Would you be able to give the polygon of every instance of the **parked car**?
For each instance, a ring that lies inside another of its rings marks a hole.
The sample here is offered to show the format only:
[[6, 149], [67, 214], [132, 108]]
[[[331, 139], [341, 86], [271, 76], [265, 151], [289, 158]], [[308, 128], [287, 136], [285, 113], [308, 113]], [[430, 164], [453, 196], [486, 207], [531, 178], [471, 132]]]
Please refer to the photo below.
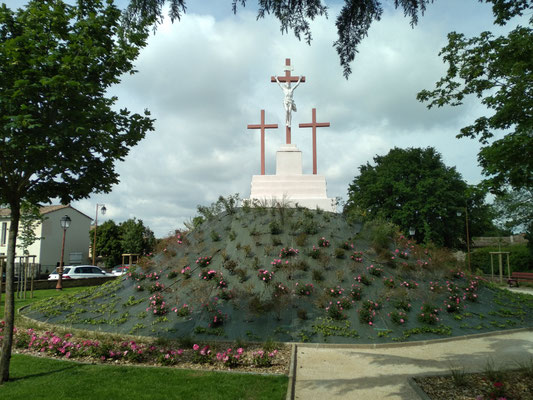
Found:
[[[77, 266], [64, 266], [63, 269], [62, 279], [75, 279], [94, 278], [111, 277], [115, 275], [106, 272], [100, 268], [90, 265], [79, 265]], [[57, 269], [49, 275], [48, 280], [59, 280]]]
[[128, 272], [130, 265], [118, 265], [114, 267], [114, 269], [110, 272], [115, 276], [120, 276], [125, 274]]

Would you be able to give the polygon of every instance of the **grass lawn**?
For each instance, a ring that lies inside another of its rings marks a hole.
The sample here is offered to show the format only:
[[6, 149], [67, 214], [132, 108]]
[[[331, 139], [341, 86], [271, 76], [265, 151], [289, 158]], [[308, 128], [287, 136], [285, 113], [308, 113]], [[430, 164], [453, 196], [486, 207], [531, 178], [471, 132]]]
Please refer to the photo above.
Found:
[[[71, 288], [65, 288], [61, 291], [58, 291], [55, 289], [35, 290], [33, 299], [30, 298], [30, 294], [29, 290], [26, 294], [26, 299], [17, 299], [17, 293], [15, 293], [15, 309], [17, 310], [22, 307], [45, 298], [54, 297], [61, 295], [63, 293], [76, 293], [87, 289], [87, 287], [73, 287]], [[4, 313], [5, 293], [2, 293], [0, 304], [0, 320], [4, 318]]]
[[198, 399], [206, 400], [211, 399], [258, 399], [285, 399], [288, 380], [287, 376], [274, 376], [195, 371], [166, 368], [118, 366], [106, 365], [93, 365], [21, 355], [13, 355], [10, 375], [12, 379], [0, 387], [0, 398], [12, 400], [19, 399], [74, 399], [78, 400], [89, 399], [111, 399], [115, 400], [126, 399], [185, 399], [189, 400]]
[[[134, 367], [107, 365], [93, 365], [14, 354], [11, 361], [10, 372], [11, 380], [0, 387], [0, 399], [74, 399], [78, 400], [89, 399], [156, 399], [222, 399], [247, 399], [256, 400], [285, 399], [288, 381], [287, 376], [275, 376], [197, 371], [150, 367]], [[86, 287], [66, 288], [61, 292], [54, 289], [34, 291], [34, 298], [15, 299], [15, 309], [45, 298], [55, 297], [63, 293], [77, 293]], [[5, 295], [0, 303], [0, 320], [4, 315], [4, 307]]]

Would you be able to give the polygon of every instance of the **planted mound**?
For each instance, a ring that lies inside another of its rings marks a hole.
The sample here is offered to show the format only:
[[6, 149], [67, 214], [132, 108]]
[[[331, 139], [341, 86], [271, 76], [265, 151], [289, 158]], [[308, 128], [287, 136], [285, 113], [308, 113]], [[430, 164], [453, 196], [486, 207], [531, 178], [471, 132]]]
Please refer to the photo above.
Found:
[[417, 340], [529, 326], [533, 326], [532, 297], [501, 290], [457, 269], [454, 260], [438, 249], [431, 251], [416, 246], [385, 223], [367, 223], [361, 231], [361, 225], [348, 223], [342, 215], [304, 209], [258, 207], [231, 210], [212, 216], [190, 232], [165, 239], [161, 250], [123, 278], [77, 295], [37, 304], [25, 313], [32, 318], [79, 328], [157, 337], [261, 341], [265, 340], [358, 343]]

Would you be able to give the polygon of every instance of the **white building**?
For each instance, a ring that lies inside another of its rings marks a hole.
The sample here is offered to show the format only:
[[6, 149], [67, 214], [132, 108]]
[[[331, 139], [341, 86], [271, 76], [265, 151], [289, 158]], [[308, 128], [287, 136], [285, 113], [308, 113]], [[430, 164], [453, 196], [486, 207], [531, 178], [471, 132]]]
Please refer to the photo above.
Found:
[[[41, 206], [40, 211], [44, 218], [43, 222], [37, 225], [35, 229], [36, 238], [40, 238], [27, 249], [29, 254], [36, 256], [35, 262], [41, 265], [41, 273], [51, 272], [60, 260], [63, 230], [60, 224], [60, 218], [67, 214], [72, 222], [66, 232], [64, 255], [64, 265], [81, 264], [90, 264], [89, 250], [90, 246], [90, 240], [89, 233], [92, 219], [69, 205]], [[6, 208], [0, 208], [0, 255], [6, 255], [8, 238], [10, 226], [10, 210]], [[16, 256], [23, 256], [23, 250], [17, 246]], [[17, 239], [17, 244], [21, 243]]]

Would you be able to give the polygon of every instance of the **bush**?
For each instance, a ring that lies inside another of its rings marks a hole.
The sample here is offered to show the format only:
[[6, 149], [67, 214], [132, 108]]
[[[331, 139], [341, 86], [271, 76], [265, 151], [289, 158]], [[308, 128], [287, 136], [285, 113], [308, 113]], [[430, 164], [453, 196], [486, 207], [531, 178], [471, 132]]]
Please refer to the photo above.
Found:
[[[518, 244], [501, 248], [501, 252], [510, 252], [509, 257], [509, 261], [511, 272], [517, 271], [524, 272], [533, 271], [533, 262], [530, 258], [529, 250], [525, 244]], [[497, 246], [477, 249], [471, 252], [471, 263], [472, 271], [481, 270], [486, 274], [491, 274], [491, 265], [490, 252], [495, 252], [500, 251]], [[494, 273], [499, 274], [498, 256], [494, 256]], [[503, 255], [503, 274], [507, 275], [507, 264], [506, 255]], [[465, 263], [467, 263], [467, 259], [465, 257]]]

